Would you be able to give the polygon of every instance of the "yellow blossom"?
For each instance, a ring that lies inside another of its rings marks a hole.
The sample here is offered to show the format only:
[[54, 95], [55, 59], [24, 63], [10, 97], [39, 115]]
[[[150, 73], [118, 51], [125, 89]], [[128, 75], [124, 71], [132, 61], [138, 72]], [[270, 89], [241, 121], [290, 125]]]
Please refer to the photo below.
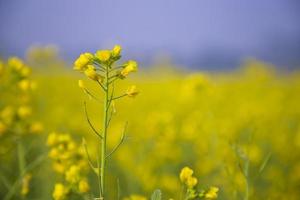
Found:
[[74, 63], [74, 69], [76, 70], [83, 71], [85, 68], [93, 58], [93, 55], [90, 53], [84, 53], [80, 55]]
[[8, 59], [8, 65], [14, 69], [18, 71], [18, 70], [22, 70], [21, 69], [24, 65], [22, 61], [22, 60], [17, 57], [12, 57]]
[[58, 141], [58, 137], [56, 132], [53, 132], [49, 134], [47, 140], [47, 144], [48, 146], [52, 146], [56, 144]]
[[126, 77], [129, 73], [134, 72], [136, 72], [138, 68], [138, 65], [136, 61], [130, 60], [128, 62], [124, 64], [124, 68], [123, 69], [120, 73], [122, 77]]
[[32, 175], [30, 174], [25, 174], [22, 179], [22, 183], [21, 194], [22, 196], [26, 196], [29, 192], [29, 187], [30, 181], [32, 177]]
[[97, 73], [94, 66], [90, 65], [88, 65], [86, 70], [84, 71], [85, 75], [93, 80], [97, 81], [101, 81], [102, 78], [101, 75], [97, 74]]
[[32, 133], [41, 133], [44, 129], [43, 124], [39, 122], [35, 122], [31, 124], [29, 128], [29, 131]]
[[19, 88], [24, 91], [28, 91], [31, 87], [31, 83], [28, 79], [25, 79], [21, 80], [18, 84]]
[[219, 188], [215, 187], [210, 187], [208, 191], [205, 195], [205, 198], [208, 199], [216, 199], [218, 196], [218, 194], [217, 194], [219, 190]]
[[112, 55], [113, 57], [117, 57], [120, 56], [121, 51], [122, 49], [120, 45], [115, 45], [112, 51]]
[[66, 171], [65, 176], [66, 180], [71, 183], [75, 183], [79, 180], [80, 176], [80, 168], [78, 166], [74, 165], [73, 165], [69, 168], [70, 169]]
[[54, 189], [52, 196], [53, 196], [54, 200], [63, 200], [65, 199], [68, 192], [67, 188], [65, 188], [65, 186], [61, 183], [56, 183]]
[[81, 180], [79, 183], [78, 188], [80, 193], [85, 193], [89, 191], [90, 189], [88, 182], [85, 180]]
[[186, 182], [188, 179], [189, 178], [192, 176], [193, 172], [193, 170], [188, 167], [185, 167], [181, 170], [180, 175], [180, 179], [182, 182]]
[[130, 86], [127, 90], [126, 93], [128, 97], [134, 97], [140, 92], [137, 90], [135, 85]]
[[196, 185], [198, 181], [197, 178], [193, 177], [188, 177], [186, 181], [186, 185], [190, 188], [192, 188]]
[[21, 118], [25, 118], [31, 115], [32, 111], [30, 107], [28, 106], [23, 106], [19, 107], [19, 108], [17, 112], [19, 117]]
[[84, 83], [83, 80], [78, 80], [78, 84], [79, 88], [83, 89], [87, 88], [86, 87]]
[[20, 74], [24, 77], [26, 77], [30, 75], [31, 71], [32, 70], [28, 67], [25, 66], [20, 69]]
[[4, 70], [4, 65], [2, 61], [0, 59], [0, 76]]
[[124, 199], [125, 200], [147, 200], [147, 198], [143, 196], [139, 195], [137, 195], [133, 194], [135, 195], [130, 195], [130, 196]]
[[96, 57], [102, 62], [106, 62], [110, 59], [111, 55], [111, 51], [107, 50], [98, 50], [96, 53]]

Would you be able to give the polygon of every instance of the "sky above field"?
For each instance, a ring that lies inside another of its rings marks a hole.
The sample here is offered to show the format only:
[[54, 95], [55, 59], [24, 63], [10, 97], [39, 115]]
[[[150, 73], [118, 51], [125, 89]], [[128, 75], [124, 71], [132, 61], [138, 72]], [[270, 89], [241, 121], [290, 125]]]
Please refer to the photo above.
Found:
[[249, 57], [253, 57], [286, 67], [294, 67], [300, 64], [300, 4], [298, 0], [253, 0], [249, 1], [231, 0], [153, 0], [149, 1], [135, 0], [80, 0], [25, 0], [21, 1], [15, 0], [0, 0], [0, 56], [16, 55], [23, 56], [27, 48], [34, 44], [44, 45], [53, 44], [58, 46], [63, 56], [73, 60], [79, 52], [86, 51], [93, 51], [99, 48], [111, 47], [115, 44], [121, 44], [127, 54], [143, 62], [148, 63], [160, 57], [170, 57], [174, 63], [187, 66], [213, 68], [233, 66], [238, 64], [242, 60]]

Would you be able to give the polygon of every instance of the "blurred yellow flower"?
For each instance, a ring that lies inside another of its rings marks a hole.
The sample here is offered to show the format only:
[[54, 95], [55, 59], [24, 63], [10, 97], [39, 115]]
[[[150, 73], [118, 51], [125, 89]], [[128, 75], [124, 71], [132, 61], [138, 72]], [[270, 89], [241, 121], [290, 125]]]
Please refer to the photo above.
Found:
[[113, 57], [117, 57], [120, 56], [121, 51], [122, 49], [120, 45], [115, 45], [112, 51], [112, 55]]
[[79, 88], [84, 89], [86, 88], [83, 80], [78, 80], [78, 84]]
[[188, 179], [189, 178], [193, 175], [193, 170], [188, 167], [185, 167], [181, 170], [180, 175], [180, 179], [184, 184]]
[[22, 179], [21, 195], [24, 196], [26, 196], [29, 192], [29, 187], [30, 181], [32, 177], [32, 175], [30, 174], [25, 174]]
[[44, 127], [42, 123], [39, 122], [35, 122], [31, 124], [29, 128], [29, 131], [32, 133], [41, 133], [44, 129]]
[[19, 88], [24, 91], [28, 91], [31, 87], [31, 83], [28, 79], [25, 79], [21, 80], [18, 84]]
[[78, 166], [74, 165], [73, 165], [69, 168], [70, 169], [66, 171], [65, 176], [66, 181], [71, 182], [69, 183], [74, 183], [78, 182], [78, 181], [80, 177], [80, 168]]
[[129, 197], [122, 199], [125, 200], [147, 200], [147, 198], [143, 196], [134, 194], [132, 195], [129, 196]]
[[89, 191], [90, 189], [90, 187], [87, 181], [85, 180], [81, 180], [79, 183], [78, 188], [80, 193], [85, 193]]
[[129, 61], [125, 63], [123, 67], [124, 67], [123, 70], [122, 69], [120, 73], [122, 77], [126, 77], [129, 73], [134, 72], [136, 72], [138, 68], [138, 65], [136, 61], [130, 60]]
[[101, 81], [101, 77], [102, 79], [101, 75], [97, 74], [95, 67], [91, 65], [88, 65], [84, 72], [86, 76], [93, 80], [97, 81]]
[[186, 181], [186, 185], [190, 188], [193, 188], [198, 182], [197, 178], [193, 177], [188, 177]]
[[12, 57], [8, 59], [8, 66], [9, 66], [18, 71], [19, 70], [24, 66], [23, 61], [17, 57]]
[[58, 141], [58, 136], [56, 132], [51, 132], [48, 136], [47, 141], [47, 145], [50, 146], [51, 146], [55, 145]]
[[22, 106], [18, 108], [17, 113], [20, 118], [25, 118], [31, 115], [32, 113], [32, 109], [28, 106]]
[[219, 196], [218, 195], [219, 188], [215, 187], [210, 187], [208, 191], [205, 195], [205, 198], [208, 199], [215, 199]]
[[80, 55], [74, 63], [74, 69], [76, 70], [83, 71], [85, 68], [93, 58], [93, 55], [90, 53], [84, 53]]
[[102, 62], [106, 62], [110, 59], [111, 55], [111, 51], [107, 50], [99, 50], [97, 51], [95, 56]]
[[54, 189], [52, 196], [53, 196], [54, 200], [63, 200], [65, 199], [68, 192], [67, 188], [65, 188], [65, 186], [61, 183], [56, 183]]
[[138, 95], [139, 91], [137, 89], [135, 85], [130, 86], [127, 90], [126, 93], [126, 95], [129, 97], [136, 97], [134, 96]]

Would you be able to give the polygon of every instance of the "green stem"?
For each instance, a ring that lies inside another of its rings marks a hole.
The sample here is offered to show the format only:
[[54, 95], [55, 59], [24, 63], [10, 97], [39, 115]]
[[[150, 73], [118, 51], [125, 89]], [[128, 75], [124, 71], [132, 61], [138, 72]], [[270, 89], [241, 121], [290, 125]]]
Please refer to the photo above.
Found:
[[245, 164], [244, 174], [245, 178], [245, 195], [244, 200], [248, 200], [249, 198], [249, 160], [247, 160]]
[[19, 172], [21, 176], [24, 175], [24, 171], [26, 164], [24, 152], [24, 149], [21, 139], [19, 139], [18, 144], [18, 154], [19, 168]]
[[105, 86], [106, 90], [104, 90], [105, 94], [104, 104], [103, 110], [104, 108], [103, 117], [103, 135], [101, 149], [101, 176], [100, 174], [101, 180], [101, 184], [100, 199], [103, 200], [104, 200], [105, 188], [105, 176], [106, 158], [106, 147], [107, 127], [108, 114], [109, 106], [108, 102], [109, 100], [109, 68], [107, 65], [106, 69], [105, 80]]

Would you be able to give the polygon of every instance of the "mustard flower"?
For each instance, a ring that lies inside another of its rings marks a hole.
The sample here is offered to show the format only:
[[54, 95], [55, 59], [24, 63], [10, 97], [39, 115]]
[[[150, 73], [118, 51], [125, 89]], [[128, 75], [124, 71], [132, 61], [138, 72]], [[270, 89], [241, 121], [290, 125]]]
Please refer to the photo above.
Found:
[[58, 141], [58, 136], [56, 132], [53, 132], [49, 134], [47, 140], [47, 144], [48, 146], [52, 146], [56, 144]]
[[44, 127], [42, 123], [38, 122], [34, 122], [30, 125], [29, 130], [31, 133], [41, 133], [44, 129]]
[[180, 179], [184, 184], [188, 179], [189, 178], [193, 175], [193, 170], [188, 167], [185, 167], [181, 170], [180, 175]]
[[136, 72], [138, 68], [138, 65], [136, 61], [130, 60], [124, 64], [123, 67], [123, 68], [120, 73], [121, 77], [125, 78], [128, 74], [132, 72]]
[[198, 182], [197, 178], [193, 177], [188, 177], [186, 181], [186, 184], [188, 188], [193, 188]]
[[19, 70], [24, 66], [24, 64], [22, 60], [17, 57], [12, 57], [8, 59], [8, 66], [9, 66], [18, 71]]
[[78, 181], [80, 177], [80, 169], [77, 165], [73, 165], [69, 168], [70, 169], [66, 171], [65, 176], [66, 181], [71, 182], [69, 183], [74, 183], [78, 182]]
[[86, 76], [93, 80], [98, 81], [102, 81], [102, 76], [98, 74], [97, 73], [95, 67], [91, 65], [88, 65], [84, 72]]
[[22, 179], [21, 195], [24, 196], [26, 196], [29, 192], [29, 188], [30, 180], [32, 179], [32, 175], [30, 174], [25, 174]]
[[219, 188], [215, 187], [210, 187], [206, 194], [205, 193], [205, 198], [208, 199], [215, 199], [219, 196], [218, 195]]
[[86, 87], [83, 81], [84, 80], [78, 80], [78, 84], [79, 88], [84, 89], [86, 89]]
[[134, 96], [138, 95], [139, 91], [137, 90], [135, 85], [130, 86], [127, 90], [126, 93], [126, 95], [129, 97], [136, 97]]
[[101, 62], [105, 62], [109, 61], [109, 60], [111, 57], [111, 51], [107, 50], [98, 50], [95, 55]]
[[90, 53], [84, 53], [80, 55], [74, 63], [74, 69], [76, 70], [83, 71], [93, 58], [93, 55]]
[[87, 181], [85, 180], [80, 180], [79, 185], [78, 183], [78, 188], [80, 193], [85, 193], [89, 191], [90, 189], [90, 187]]
[[121, 52], [122, 49], [120, 45], [115, 45], [112, 51], [112, 56], [115, 57], [115, 58], [120, 56]]
[[31, 83], [28, 79], [25, 79], [21, 80], [18, 84], [19, 88], [24, 91], [29, 91], [27, 90], [31, 89]]
[[25, 118], [31, 115], [32, 113], [32, 111], [30, 107], [28, 106], [23, 106], [19, 107], [19, 108], [17, 112], [18, 116], [21, 118]]
[[63, 200], [65, 199], [67, 194], [68, 194], [68, 191], [66, 187], [61, 183], [56, 183], [54, 189], [52, 196], [53, 196], [54, 200]]

